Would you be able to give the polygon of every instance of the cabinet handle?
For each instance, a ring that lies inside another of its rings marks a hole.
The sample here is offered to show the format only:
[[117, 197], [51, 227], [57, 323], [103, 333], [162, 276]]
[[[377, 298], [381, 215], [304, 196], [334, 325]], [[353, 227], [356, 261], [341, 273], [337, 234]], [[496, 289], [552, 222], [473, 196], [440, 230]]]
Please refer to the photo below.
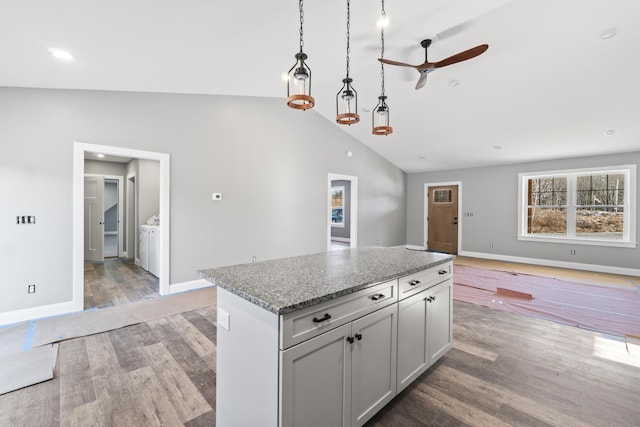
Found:
[[447, 274], [449, 272], [446, 270], [439, 270], [438, 274], [441, 275]]
[[412, 286], [415, 286], [421, 283], [421, 281], [417, 280], [413, 280], [407, 283]]
[[354, 337], [347, 337], [347, 341], [352, 344], [353, 344], [354, 340]]
[[376, 294], [372, 296], [371, 295], [371, 300], [376, 301], [386, 298], [384, 294]]
[[313, 322], [316, 323], [320, 323], [328, 320], [332, 318], [331, 317], [328, 313], [324, 313], [326, 314], [321, 318], [319, 319], [315, 317], [313, 318]]
[[362, 335], [358, 333], [357, 334], [356, 332], [355, 337], [357, 340], [361, 340], [362, 339]]
[[436, 297], [434, 296], [430, 296], [427, 298], [426, 299], [428, 302], [432, 302], [436, 300]]

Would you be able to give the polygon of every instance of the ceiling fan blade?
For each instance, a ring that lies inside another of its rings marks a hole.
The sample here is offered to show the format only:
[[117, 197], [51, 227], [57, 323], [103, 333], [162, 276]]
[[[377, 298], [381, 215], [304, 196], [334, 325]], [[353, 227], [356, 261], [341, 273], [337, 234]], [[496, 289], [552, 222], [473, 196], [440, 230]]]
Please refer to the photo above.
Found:
[[483, 53], [487, 50], [489, 46], [487, 44], [483, 44], [459, 53], [440, 61], [433, 63], [434, 68], [444, 67], [450, 65], [473, 58]]
[[379, 61], [385, 64], [392, 65], [408, 67], [418, 69], [424, 65], [425, 64], [417, 65], [413, 65], [400, 62], [383, 58], [378, 58]]
[[421, 72], [420, 78], [419, 79], [415, 87], [415, 90], [417, 90], [425, 86], [427, 80], [428, 72]]

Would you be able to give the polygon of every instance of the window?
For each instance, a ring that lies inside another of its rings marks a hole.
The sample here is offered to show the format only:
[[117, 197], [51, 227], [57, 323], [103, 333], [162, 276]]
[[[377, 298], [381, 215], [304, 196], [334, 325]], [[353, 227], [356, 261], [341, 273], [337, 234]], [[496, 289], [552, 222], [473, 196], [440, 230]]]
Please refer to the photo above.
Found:
[[519, 239], [549, 241], [610, 246], [636, 247], [635, 224], [635, 197], [636, 169], [635, 165], [584, 170], [558, 171], [519, 175]]
[[344, 212], [344, 206], [345, 186], [336, 186], [331, 188], [331, 216], [332, 226], [344, 227], [344, 220], [343, 216]]

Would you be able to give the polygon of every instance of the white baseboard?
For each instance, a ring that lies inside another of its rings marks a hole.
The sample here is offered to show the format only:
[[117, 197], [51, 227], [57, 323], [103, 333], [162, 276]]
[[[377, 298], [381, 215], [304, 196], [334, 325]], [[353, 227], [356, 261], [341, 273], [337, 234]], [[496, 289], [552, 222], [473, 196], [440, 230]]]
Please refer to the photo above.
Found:
[[640, 269], [636, 269], [620, 267], [599, 265], [571, 262], [532, 258], [512, 256], [496, 254], [464, 251], [460, 251], [458, 255], [463, 256], [520, 263], [572, 269], [597, 272], [633, 276], [640, 276]]
[[169, 288], [169, 295], [182, 292], [193, 290], [200, 289], [208, 287], [215, 286], [213, 283], [205, 279], [199, 279], [191, 281], [174, 284], [170, 284]]
[[333, 241], [346, 243], [350, 243], [350, 238], [336, 237], [332, 236], [331, 239]]
[[0, 313], [0, 326], [23, 322], [35, 319], [59, 315], [66, 314], [74, 312], [74, 308], [73, 301], [66, 302], [41, 306]]
[[427, 249], [427, 248], [423, 246], [413, 245], [405, 245], [406, 249], [418, 251], [426, 251]]

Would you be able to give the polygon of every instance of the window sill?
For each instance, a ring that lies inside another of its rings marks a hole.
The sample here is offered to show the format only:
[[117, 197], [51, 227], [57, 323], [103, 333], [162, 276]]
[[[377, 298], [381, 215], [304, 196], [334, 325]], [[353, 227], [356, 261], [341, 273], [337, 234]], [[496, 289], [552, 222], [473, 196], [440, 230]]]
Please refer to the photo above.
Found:
[[531, 241], [551, 243], [556, 243], [578, 245], [603, 246], [608, 247], [637, 248], [637, 242], [607, 240], [601, 239], [571, 238], [565, 237], [533, 236], [526, 235], [524, 236], [520, 235], [517, 240], [527, 241]]

